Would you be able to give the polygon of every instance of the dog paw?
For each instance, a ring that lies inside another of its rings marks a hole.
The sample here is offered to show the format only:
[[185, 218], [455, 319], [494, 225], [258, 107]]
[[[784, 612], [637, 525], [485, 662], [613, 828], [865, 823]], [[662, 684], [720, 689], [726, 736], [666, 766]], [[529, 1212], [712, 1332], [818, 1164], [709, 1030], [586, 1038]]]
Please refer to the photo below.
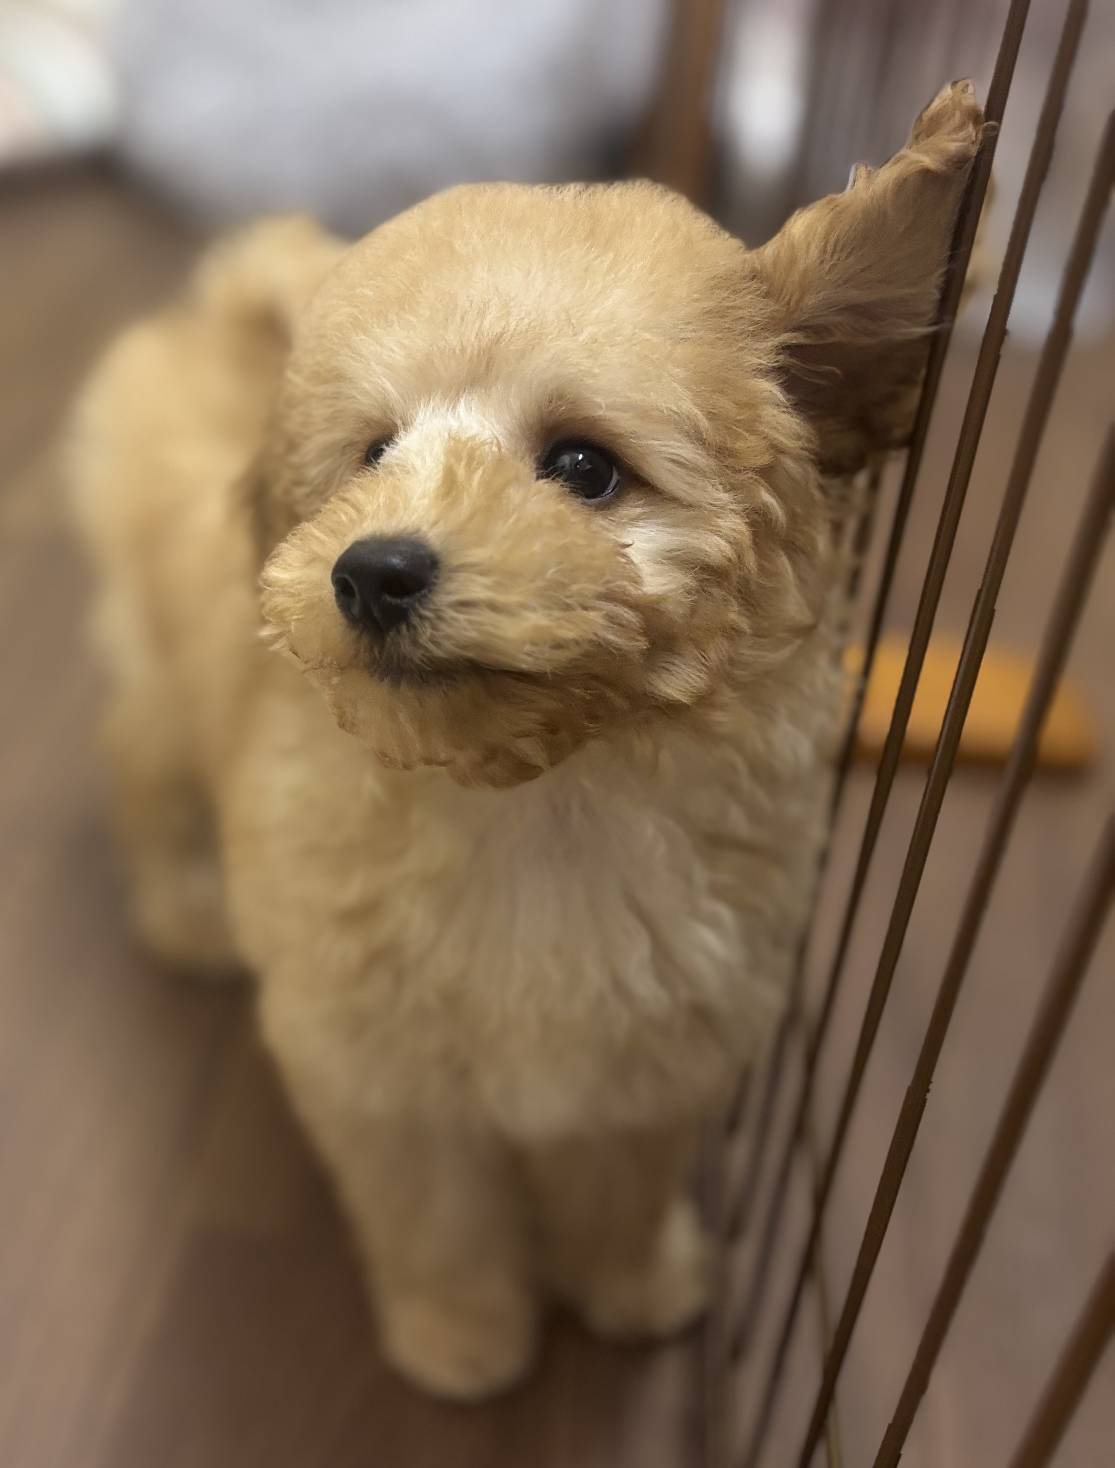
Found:
[[963, 166], [974, 156], [984, 133], [983, 113], [970, 80], [961, 80], [946, 85], [918, 117], [912, 130], [910, 146], [934, 165], [941, 168]]
[[590, 1289], [583, 1291], [580, 1303], [586, 1325], [600, 1336], [616, 1339], [662, 1339], [684, 1330], [700, 1317], [708, 1302], [709, 1274], [708, 1248], [693, 1207], [688, 1200], [679, 1200], [666, 1217], [655, 1253], [648, 1266], [627, 1271], [613, 1271], [594, 1280]]
[[463, 1308], [420, 1297], [391, 1300], [381, 1308], [382, 1345], [386, 1358], [406, 1379], [434, 1396], [463, 1403], [478, 1402], [512, 1388], [526, 1376], [534, 1362], [537, 1344], [537, 1323], [533, 1305], [520, 1294], [509, 1291], [502, 1296]]

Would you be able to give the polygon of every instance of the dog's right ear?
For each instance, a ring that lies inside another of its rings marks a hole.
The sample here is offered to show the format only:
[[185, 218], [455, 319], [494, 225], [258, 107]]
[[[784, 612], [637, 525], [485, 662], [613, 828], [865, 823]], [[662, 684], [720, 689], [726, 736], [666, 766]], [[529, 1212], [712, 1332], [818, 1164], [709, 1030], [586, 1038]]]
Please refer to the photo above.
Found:
[[815, 430], [821, 469], [832, 474], [847, 474], [859, 468], [871, 452], [902, 444], [911, 429], [942, 274], [964, 185], [984, 132], [982, 113], [968, 81], [947, 85], [918, 118], [906, 146], [879, 169], [857, 166], [847, 190], [798, 211], [768, 244], [752, 252], [750, 261], [773, 309], [785, 387]]

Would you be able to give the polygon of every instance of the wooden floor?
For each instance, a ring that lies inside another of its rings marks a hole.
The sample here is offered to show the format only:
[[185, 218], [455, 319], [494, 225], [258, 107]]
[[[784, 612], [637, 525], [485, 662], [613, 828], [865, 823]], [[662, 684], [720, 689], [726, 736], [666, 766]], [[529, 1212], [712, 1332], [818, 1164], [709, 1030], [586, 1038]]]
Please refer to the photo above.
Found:
[[[195, 246], [181, 228], [110, 177], [84, 172], [8, 182], [0, 194], [0, 709], [0, 1465], [21, 1468], [649, 1468], [683, 1463], [694, 1407], [691, 1346], [646, 1353], [605, 1349], [560, 1326], [536, 1382], [504, 1402], [475, 1412], [435, 1407], [391, 1378], [377, 1361], [352, 1256], [324, 1182], [298, 1134], [252, 1031], [246, 988], [191, 986], [158, 971], [130, 945], [90, 732], [97, 682], [81, 643], [82, 573], [62, 526], [53, 458], [61, 412], [91, 357], [115, 327], [177, 282]], [[926, 1468], [994, 1468], [1008, 1449], [1111, 1232], [1113, 1072], [1109, 1059], [1115, 1014], [1109, 942], [1073, 1025], [976, 1285], [918, 1423], [908, 1461]], [[1039, 783], [998, 895], [909, 1180], [840, 1396], [841, 1415], [858, 1464], [889, 1410], [1076, 880], [1112, 789], [1110, 762], [1084, 781]], [[827, 1241], [837, 1288], [846, 1277], [872, 1178], [936, 982], [939, 956], [993, 791], [992, 776], [967, 772], [956, 780], [840, 1182], [836, 1227]], [[1110, 403], [1109, 355], [1085, 345], [1052, 437], [1001, 606], [1001, 635], [1024, 643], [1035, 631], [1082, 492], [1081, 474]], [[986, 541], [1006, 450], [1033, 362], [1023, 353], [1004, 362], [1004, 405], [993, 414], [942, 615], [957, 628]], [[921, 781], [912, 770], [900, 778], [836, 1028], [833, 1075], [849, 1046]], [[1074, 666], [1111, 730], [1115, 727], [1110, 651], [1115, 601], [1109, 556]], [[1113, 1371], [1107, 1369], [1065, 1449], [1064, 1463], [1099, 1468], [1110, 1442]], [[932, 526], [928, 502], [915, 525], [895, 607], [907, 617]], [[779, 1426], [788, 1441], [801, 1431], [802, 1396], [790, 1391]], [[949, 388], [942, 424], [957, 410], [961, 388]], [[861, 809], [866, 776], [851, 793]]]

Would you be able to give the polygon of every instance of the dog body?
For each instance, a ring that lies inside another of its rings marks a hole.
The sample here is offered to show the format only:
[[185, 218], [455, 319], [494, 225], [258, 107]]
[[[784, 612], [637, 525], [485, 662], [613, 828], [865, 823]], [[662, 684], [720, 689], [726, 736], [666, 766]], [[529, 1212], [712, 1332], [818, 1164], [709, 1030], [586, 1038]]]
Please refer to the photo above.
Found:
[[410, 1377], [452, 1396], [479, 1396], [518, 1377], [535, 1348], [540, 1282], [608, 1334], [662, 1334], [690, 1320], [703, 1300], [702, 1244], [683, 1189], [695, 1129], [723, 1100], [775, 1016], [810, 895], [839, 697], [835, 653], [839, 505], [823, 486], [906, 432], [944, 247], [980, 125], [969, 88], [943, 92], [894, 161], [752, 253], [674, 196], [647, 185], [559, 190], [495, 187], [452, 190], [347, 249], [300, 223], [267, 225], [207, 261], [187, 301], [134, 329], [109, 356], [83, 402], [77, 457], [80, 514], [100, 572], [99, 631], [114, 678], [108, 732], [141, 932], [170, 958], [214, 964], [236, 953], [260, 975], [262, 1025], [300, 1115], [334, 1173], [372, 1279], [386, 1351]]

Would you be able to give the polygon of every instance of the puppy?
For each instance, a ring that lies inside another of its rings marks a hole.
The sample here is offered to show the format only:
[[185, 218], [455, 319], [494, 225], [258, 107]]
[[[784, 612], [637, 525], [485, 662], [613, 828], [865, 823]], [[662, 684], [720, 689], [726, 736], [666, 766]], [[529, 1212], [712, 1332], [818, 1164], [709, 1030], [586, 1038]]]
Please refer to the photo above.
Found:
[[679, 197], [645, 182], [589, 187], [466, 186], [432, 198], [348, 248], [302, 221], [268, 223], [210, 254], [183, 301], [126, 334], [98, 370], [80, 408], [75, 460], [80, 516], [99, 571], [98, 628], [112, 678], [107, 734], [140, 934], [167, 959], [219, 967], [235, 955], [259, 975], [261, 1025], [298, 1113], [335, 1179], [368, 1272], [386, 1354], [407, 1377], [436, 1393], [469, 1400], [509, 1386], [532, 1363], [543, 1298], [561, 1298], [605, 1336], [661, 1336], [699, 1314], [706, 1290], [700, 1232], [684, 1190], [694, 1137], [770, 1029], [809, 899], [838, 707], [839, 481], [908, 433], [942, 266], [982, 119], [969, 84], [945, 88], [889, 163], [794, 217], [766, 247], [750, 251]]

